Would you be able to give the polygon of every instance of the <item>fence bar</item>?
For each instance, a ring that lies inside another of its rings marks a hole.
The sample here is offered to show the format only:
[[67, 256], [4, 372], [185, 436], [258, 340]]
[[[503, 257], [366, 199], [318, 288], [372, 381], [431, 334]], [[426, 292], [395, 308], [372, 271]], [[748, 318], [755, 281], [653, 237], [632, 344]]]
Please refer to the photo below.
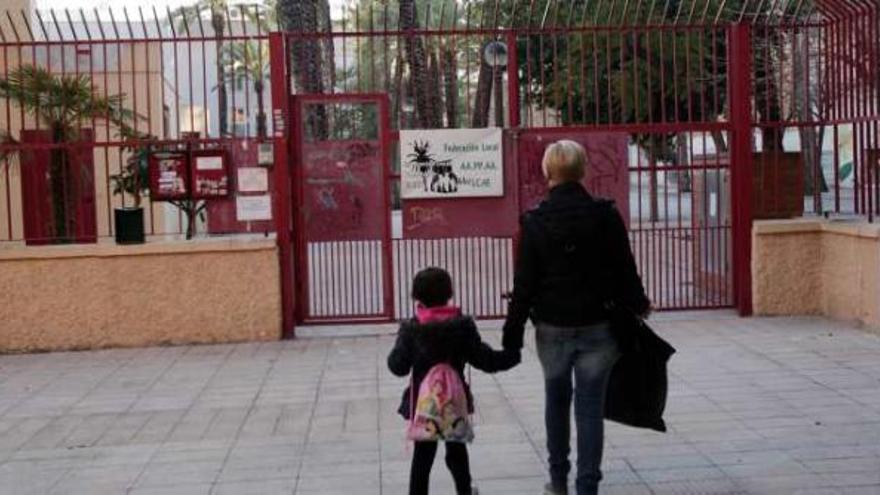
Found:
[[731, 26], [729, 37], [729, 67], [735, 67], [739, 70], [730, 71], [730, 100], [732, 131], [731, 146], [731, 194], [737, 199], [732, 203], [733, 215], [733, 258], [734, 274], [733, 279], [735, 303], [740, 314], [744, 316], [750, 315], [752, 311], [751, 290], [751, 214], [752, 182], [751, 157], [752, 143], [751, 111], [752, 65], [751, 40], [752, 30], [750, 25], [744, 23]]
[[287, 124], [291, 122], [289, 97], [290, 91], [286, 60], [286, 49], [284, 36], [279, 33], [272, 33], [269, 38], [271, 93], [273, 112], [273, 144], [275, 177], [274, 184], [274, 214], [276, 229], [276, 241], [278, 245], [281, 281], [282, 323], [283, 338], [293, 338], [295, 334], [294, 323], [295, 305], [294, 278], [303, 279], [307, 276], [308, 270], [296, 270], [294, 266], [292, 233], [293, 229], [291, 180], [289, 166], [288, 141], [285, 137]]

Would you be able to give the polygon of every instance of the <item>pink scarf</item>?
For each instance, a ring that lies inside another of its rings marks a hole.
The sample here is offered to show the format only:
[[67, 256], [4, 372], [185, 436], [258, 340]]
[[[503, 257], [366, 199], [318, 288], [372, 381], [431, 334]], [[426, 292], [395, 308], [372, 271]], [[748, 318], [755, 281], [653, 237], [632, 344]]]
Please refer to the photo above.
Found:
[[460, 308], [453, 306], [446, 306], [426, 307], [420, 304], [417, 304], [416, 309], [416, 319], [422, 324], [448, 320], [460, 316], [461, 314]]

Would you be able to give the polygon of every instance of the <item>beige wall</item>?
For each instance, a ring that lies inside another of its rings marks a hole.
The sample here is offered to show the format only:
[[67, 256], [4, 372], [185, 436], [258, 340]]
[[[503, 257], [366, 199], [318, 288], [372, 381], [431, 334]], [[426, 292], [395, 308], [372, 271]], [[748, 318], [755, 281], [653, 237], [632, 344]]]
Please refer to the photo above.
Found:
[[880, 329], [880, 225], [857, 222], [840, 222], [817, 220], [757, 221], [753, 234], [753, 288], [754, 310], [757, 315], [823, 315], [843, 320], [860, 322], [870, 328]]
[[278, 263], [275, 244], [272, 240], [226, 240], [192, 242], [150, 243], [138, 246], [119, 246], [108, 244], [81, 246], [59, 246], [0, 250], [0, 352], [14, 352], [192, 343], [212, 343], [279, 339], [281, 335], [281, 307]]
[[[28, 31], [26, 25], [21, 19], [21, 11], [27, 15], [31, 15], [34, 2], [31, 0], [4, 0], [0, 6], [0, 26], [9, 41], [14, 40], [13, 26], [21, 36]], [[8, 11], [13, 20], [11, 24], [6, 14]]]
[[[142, 117], [137, 124], [140, 131], [163, 137], [163, 80], [160, 43], [135, 42], [107, 45], [118, 52], [118, 58], [107, 57], [117, 62], [90, 62], [85, 58], [79, 70], [87, 74], [92, 70], [92, 81], [99, 95], [125, 94], [125, 107], [133, 110]], [[96, 147], [94, 154], [94, 180], [95, 184], [98, 236], [111, 235], [112, 209], [122, 204], [122, 197], [112, 194], [112, 185], [108, 188], [109, 176], [118, 173], [128, 154], [117, 147]], [[21, 176], [19, 160], [14, 155], [5, 170], [5, 164], [0, 161], [0, 241], [22, 239], [24, 235], [21, 196]], [[10, 104], [9, 120], [6, 113], [7, 102], [0, 98], [0, 130], [8, 130], [16, 140], [22, 128], [36, 128], [35, 120], [27, 114], [22, 122], [20, 108]], [[179, 225], [166, 225], [164, 212], [168, 206], [163, 203], [152, 205], [145, 197], [145, 225], [157, 234], [178, 233]], [[108, 129], [104, 122], [96, 121], [95, 136], [97, 141], [118, 141], [115, 128]], [[11, 64], [9, 71], [18, 65], [17, 50], [0, 45], [0, 77], [3, 71], [3, 58], [8, 56]], [[91, 45], [94, 60], [103, 61], [102, 44]], [[33, 51], [26, 47], [21, 62], [27, 64], [34, 63]], [[60, 73], [59, 61], [57, 55], [53, 60], [53, 71]], [[73, 64], [68, 62], [68, 74], [72, 74]], [[66, 47], [71, 50], [77, 45], [72, 43]], [[126, 204], [131, 205], [133, 200], [128, 199]], [[39, 60], [45, 67], [45, 59]]]

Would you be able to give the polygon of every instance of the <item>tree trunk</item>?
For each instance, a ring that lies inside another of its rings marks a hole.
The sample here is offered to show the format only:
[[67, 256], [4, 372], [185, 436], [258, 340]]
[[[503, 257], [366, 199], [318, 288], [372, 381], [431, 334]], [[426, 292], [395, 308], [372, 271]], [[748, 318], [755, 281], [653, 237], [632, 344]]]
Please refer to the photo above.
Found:
[[[806, 74], [809, 69], [809, 37], [805, 34], [800, 36], [797, 49], [793, 56], [793, 78], [795, 82], [794, 103], [794, 110], [800, 122], [811, 122], [816, 103], [813, 97], [818, 91], [811, 91], [812, 81], [815, 75], [818, 80], [818, 74]], [[801, 126], [799, 131], [804, 170], [804, 195], [811, 196], [827, 191], [827, 186], [821, 166], [821, 152], [824, 133], [817, 137], [817, 128], [812, 126]], [[815, 196], [817, 206], [822, 205], [820, 196]], [[818, 184], [819, 191], [814, 190]], [[820, 133], [825, 128], [819, 128]]]
[[[305, 37], [293, 37], [290, 46], [290, 61], [293, 71], [298, 93], [324, 93], [320, 43], [317, 39]], [[279, 0], [276, 9], [279, 25], [283, 30], [294, 33], [319, 33], [317, 0]], [[326, 109], [323, 105], [315, 105], [306, 117], [306, 127], [309, 135], [321, 139], [328, 137], [328, 125]]]
[[323, 49], [322, 60], [326, 63], [322, 63], [324, 82], [326, 88], [334, 89], [336, 84], [335, 49], [334, 40], [332, 36], [333, 28], [329, 2], [328, 0], [321, 0], [321, 28], [325, 35], [322, 40], [323, 42]]
[[[223, 47], [223, 38], [225, 30], [225, 13], [218, 9], [213, 9], [211, 13], [212, 17], [212, 25], [215, 34], [217, 55], [216, 60], [216, 74], [217, 78], [218, 108], [219, 130], [220, 137], [226, 137], [228, 133], [228, 110], [226, 76], [224, 66], [224, 58], [221, 54], [224, 52]], [[205, 131], [207, 137], [207, 128]]]
[[200, 206], [198, 201], [187, 199], [189, 200], [173, 201], [170, 203], [182, 211], [186, 220], [186, 225], [185, 236], [186, 240], [190, 240], [194, 237], [196, 230], [196, 221], [200, 214], [206, 206], [204, 203]]
[[657, 162], [655, 157], [648, 157], [651, 161], [650, 165], [649, 182], [649, 222], [654, 223], [659, 221], [659, 204], [658, 177]]
[[729, 148], [727, 143], [722, 132], [720, 131], [713, 131], [711, 135], [714, 143], [717, 154], [723, 154], [729, 152]]
[[[675, 161], [675, 165], [678, 166], [689, 164], [691, 160], [691, 152], [690, 145], [687, 133], [679, 133], [675, 139], [676, 146]], [[682, 167], [676, 175], [679, 192], [687, 193], [692, 192], [693, 188], [692, 179], [692, 175], [688, 167]], [[718, 137], [723, 142], [723, 136], [717, 132], [717, 138], [714, 132], [713, 137], [716, 141], [716, 153], [721, 153], [718, 149]]]
[[[68, 243], [68, 223], [69, 181], [67, 175], [67, 149], [63, 147], [53, 147], [50, 152], [49, 178], [53, 211], [53, 232], [57, 243]], [[52, 143], [57, 145], [65, 142], [64, 130], [57, 126], [53, 126], [52, 133]]]
[[404, 62], [402, 56], [397, 56], [395, 62], [395, 77], [392, 98], [392, 114], [391, 116], [392, 124], [395, 128], [400, 126], [402, 106], [406, 98], [404, 91], [403, 77], [404, 67]]
[[406, 56], [410, 71], [410, 77], [415, 98], [415, 105], [417, 125], [420, 128], [431, 128], [434, 121], [430, 95], [428, 89], [428, 70], [426, 53], [423, 40], [414, 33], [418, 26], [416, 7], [414, 0], [401, 0], [399, 4], [400, 29], [409, 32], [404, 39], [404, 45]]
[[653, 139], [649, 139], [647, 143], [647, 154], [649, 161], [649, 222], [654, 223], [659, 221], [659, 191], [658, 164], [661, 158], [660, 145]]
[[774, 63], [773, 51], [780, 41], [778, 33], [765, 28], [763, 36], [755, 36], [755, 40], [761, 40], [756, 44], [754, 56], [755, 94], [755, 103], [762, 126], [761, 131], [764, 151], [784, 151], [783, 139], [784, 135], [784, 129], [773, 125], [782, 122], [782, 106], [779, 93], [777, 64]]
[[428, 91], [430, 106], [429, 114], [431, 118], [431, 128], [443, 128], [443, 116], [441, 110], [443, 107], [441, 73], [438, 61], [437, 55], [432, 52], [429, 58], [428, 85]]
[[498, 127], [504, 127], [504, 106], [503, 83], [503, 71], [496, 67], [493, 71], [493, 80], [495, 103], [494, 107], [495, 115], [495, 125]]
[[258, 111], [256, 117], [257, 137], [264, 140], [267, 136], [267, 127], [266, 114], [264, 108], [264, 92], [265, 86], [262, 79], [259, 79], [254, 82], [254, 87], [257, 103]]
[[187, 219], [186, 240], [191, 240], [194, 236], [195, 231], [196, 227], [196, 216], [192, 209], [191, 200], [185, 211], [185, 215]]
[[[814, 127], [801, 127], [799, 131], [803, 161], [804, 171], [804, 194], [808, 196], [827, 191], [827, 187], [821, 167], [821, 141], [817, 134], [817, 129]], [[815, 189], [818, 185], [818, 191]]]
[[458, 89], [457, 70], [456, 55], [454, 49], [448, 47], [444, 47], [442, 54], [445, 97], [445, 106], [447, 123], [447, 127], [455, 129], [458, 125]]
[[817, 143], [816, 152], [818, 156], [816, 158], [818, 164], [819, 182], [820, 192], [825, 193], [829, 191], [829, 187], [822, 167], [822, 152], [826, 127], [820, 125], [817, 130], [817, 138], [816, 136]]
[[492, 68], [484, 62], [481, 62], [478, 77], [477, 87], [474, 102], [474, 106], [472, 120], [472, 126], [475, 128], [483, 128], [488, 126], [493, 79], [492, 74]]

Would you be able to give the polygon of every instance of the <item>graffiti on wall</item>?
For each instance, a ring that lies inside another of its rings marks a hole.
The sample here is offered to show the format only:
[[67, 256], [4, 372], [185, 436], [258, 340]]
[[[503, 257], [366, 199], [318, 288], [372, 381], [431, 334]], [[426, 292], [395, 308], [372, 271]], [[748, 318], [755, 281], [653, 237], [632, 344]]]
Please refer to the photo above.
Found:
[[628, 222], [629, 208], [628, 133], [590, 133], [568, 134], [555, 133], [551, 135], [525, 132], [518, 137], [518, 163], [520, 179], [520, 209], [524, 211], [534, 207], [545, 197], [547, 190], [546, 179], [543, 175], [541, 164], [544, 151], [549, 144], [561, 139], [569, 139], [580, 143], [585, 149], [587, 156], [587, 172], [583, 184], [593, 196], [614, 200], [617, 207], [624, 219]]
[[343, 141], [326, 141], [315, 143], [304, 143], [302, 161], [305, 172], [302, 216], [308, 240], [314, 242], [340, 240], [380, 239], [384, 231], [384, 215], [385, 209], [381, 149], [378, 143], [366, 141], [351, 142]]

